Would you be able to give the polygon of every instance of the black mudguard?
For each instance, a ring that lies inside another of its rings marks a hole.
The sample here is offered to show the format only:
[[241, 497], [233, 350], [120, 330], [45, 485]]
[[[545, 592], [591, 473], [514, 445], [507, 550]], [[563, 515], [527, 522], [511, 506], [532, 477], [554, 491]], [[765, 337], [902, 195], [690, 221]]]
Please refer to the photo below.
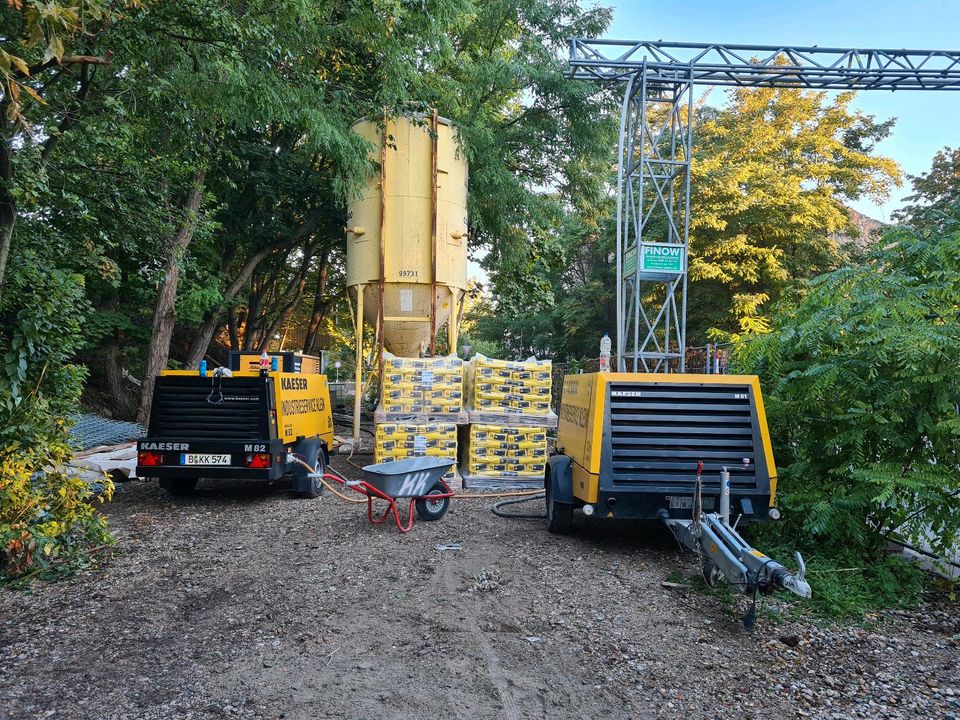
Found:
[[573, 494], [572, 461], [567, 455], [558, 454], [551, 456], [548, 460], [545, 482], [550, 484], [550, 490], [551, 496], [555, 502], [573, 505], [577, 504]]
[[[318, 438], [305, 438], [298, 441], [292, 448], [292, 452], [304, 459], [309, 464], [313, 464], [317, 458], [325, 465], [327, 457], [324, 443]], [[303, 493], [309, 488], [311, 480], [308, 476], [308, 471], [299, 463], [293, 463], [290, 468], [293, 492]]]

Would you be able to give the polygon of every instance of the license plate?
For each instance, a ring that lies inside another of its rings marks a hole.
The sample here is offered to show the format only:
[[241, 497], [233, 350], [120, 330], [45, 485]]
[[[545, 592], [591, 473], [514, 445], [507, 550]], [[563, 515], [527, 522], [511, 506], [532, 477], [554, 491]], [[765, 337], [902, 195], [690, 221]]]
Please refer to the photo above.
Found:
[[211, 466], [230, 465], [232, 457], [228, 454], [181, 454], [181, 465], [198, 465]]

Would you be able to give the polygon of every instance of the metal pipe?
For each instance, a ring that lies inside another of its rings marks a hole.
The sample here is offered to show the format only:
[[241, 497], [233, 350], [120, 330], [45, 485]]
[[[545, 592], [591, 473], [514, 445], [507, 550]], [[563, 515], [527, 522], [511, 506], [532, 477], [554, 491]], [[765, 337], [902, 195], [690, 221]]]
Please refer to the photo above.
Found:
[[724, 466], [720, 473], [720, 482], [719, 515], [721, 521], [725, 524], [729, 525], [730, 515], [730, 495], [731, 487], [729, 470]]
[[434, 108], [431, 120], [431, 151], [432, 155], [431, 206], [431, 279], [430, 340], [429, 345], [431, 358], [436, 355], [436, 346], [435, 342], [436, 336], [437, 271], [438, 235], [438, 113]]
[[457, 353], [458, 334], [459, 326], [461, 304], [459, 300], [459, 290], [453, 287], [449, 287], [451, 295], [451, 310], [448, 322], [448, 346], [449, 354], [454, 355]]
[[[636, 297], [633, 325], [634, 335], [634, 353], [633, 372], [638, 372], [639, 349], [639, 331], [641, 295], [640, 286], [641, 245], [644, 235], [643, 192], [643, 173], [646, 160], [646, 132], [647, 118], [646, 114], [647, 104], [648, 76], [645, 70], [645, 59], [641, 76], [640, 121], [639, 125], [640, 135], [640, 165], [641, 169], [637, 216], [640, 223], [635, 239], [635, 244], [637, 257], [633, 289]], [[644, 359], [644, 370], [648, 369]]]
[[689, 82], [687, 86], [688, 102], [685, 155], [686, 166], [685, 173], [685, 186], [683, 244], [684, 249], [681, 305], [680, 320], [681, 324], [680, 335], [680, 373], [685, 372], [687, 305], [689, 250], [689, 233], [691, 201], [692, 145], [692, 132], [694, 119], [693, 110], [693, 91], [694, 73], [693, 64], [691, 60], [689, 72]]
[[380, 220], [379, 273], [378, 287], [379, 291], [378, 310], [377, 339], [378, 357], [382, 359], [384, 337], [383, 333], [384, 325], [385, 266], [385, 244], [386, 176], [387, 120], [386, 110], [384, 111], [381, 132], [380, 159]]
[[617, 366], [619, 372], [626, 372], [624, 353], [625, 346], [623, 297], [624, 287], [623, 267], [624, 223], [623, 213], [624, 209], [624, 145], [633, 84], [635, 78], [631, 77], [628, 82], [621, 112], [618, 173], [616, 244], [616, 274], [617, 278], [616, 297], [617, 319], [616, 317]]

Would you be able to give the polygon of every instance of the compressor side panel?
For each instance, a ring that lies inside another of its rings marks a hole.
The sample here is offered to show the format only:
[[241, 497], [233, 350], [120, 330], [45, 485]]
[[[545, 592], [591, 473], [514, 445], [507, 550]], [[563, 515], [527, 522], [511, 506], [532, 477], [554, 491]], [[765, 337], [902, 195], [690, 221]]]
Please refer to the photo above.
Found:
[[333, 425], [328, 386], [324, 375], [314, 374], [309, 375], [290, 373], [273, 373], [276, 396], [275, 401], [277, 416], [277, 432], [284, 444], [289, 445], [301, 438], [320, 437], [330, 449], [333, 444]]

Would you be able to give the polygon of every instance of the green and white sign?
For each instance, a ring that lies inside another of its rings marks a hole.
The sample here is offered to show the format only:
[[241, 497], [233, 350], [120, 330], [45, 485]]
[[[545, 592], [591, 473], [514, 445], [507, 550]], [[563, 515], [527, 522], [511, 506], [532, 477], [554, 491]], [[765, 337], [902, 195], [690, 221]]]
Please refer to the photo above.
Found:
[[[682, 245], [668, 243], [640, 243], [640, 273], [672, 274], [683, 274], [685, 267], [685, 251]], [[629, 250], [624, 257], [623, 274], [628, 276], [637, 272], [637, 248], [635, 247]]]
[[623, 273], [626, 277], [635, 274], [637, 265], [637, 251], [636, 246], [627, 251], [624, 257], [623, 266]]
[[641, 257], [640, 272], [646, 272], [683, 273], [685, 265], [684, 248], [677, 244], [655, 243], [640, 243]]

